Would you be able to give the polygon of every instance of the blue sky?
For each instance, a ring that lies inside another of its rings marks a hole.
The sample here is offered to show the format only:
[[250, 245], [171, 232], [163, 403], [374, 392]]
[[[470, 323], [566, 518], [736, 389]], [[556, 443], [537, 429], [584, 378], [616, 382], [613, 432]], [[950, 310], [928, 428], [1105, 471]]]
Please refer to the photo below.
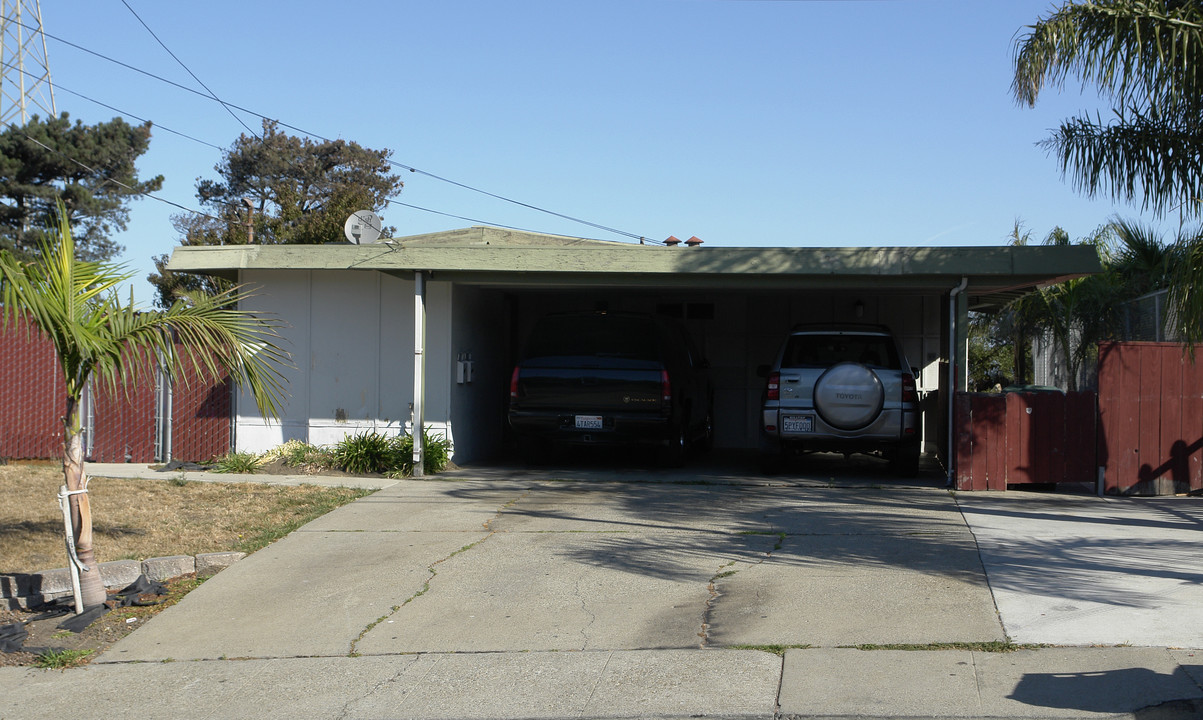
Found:
[[[1044, 95], [1036, 109], [1017, 106], [1009, 93], [1014, 37], [1052, 6], [1047, 0], [606, 0], [414, 0], [274, 3], [213, 0], [199, 4], [126, 0], [165, 45], [221, 99], [316, 134], [393, 150], [398, 163], [534, 206], [651, 239], [697, 235], [709, 246], [1002, 245], [1018, 219], [1041, 238], [1057, 224], [1079, 238], [1114, 216], [1139, 217], [1137, 209], [1082, 197], [1062, 178], [1056, 162], [1036, 145], [1063, 117], [1106, 108], [1075, 85]], [[245, 128], [219, 104], [48, 38], [48, 53], [58, 109], [90, 124], [122, 116], [152, 120], [157, 127], [140, 173], [167, 177], [160, 198], [194, 209], [197, 177], [215, 178], [214, 164]], [[407, 184], [398, 201], [467, 220], [394, 204], [382, 213], [401, 236], [487, 223], [573, 236], [623, 240], [619, 235], [503, 201], [419, 174], [399, 170]], [[42, 2], [46, 33], [189, 87], [201, 89], [120, 0]], [[129, 229], [120, 235], [139, 301], [150, 301], [151, 257], [177, 246], [169, 217], [181, 209], [145, 198], [134, 203]], [[239, 113], [243, 122], [258, 131], [259, 118]]]

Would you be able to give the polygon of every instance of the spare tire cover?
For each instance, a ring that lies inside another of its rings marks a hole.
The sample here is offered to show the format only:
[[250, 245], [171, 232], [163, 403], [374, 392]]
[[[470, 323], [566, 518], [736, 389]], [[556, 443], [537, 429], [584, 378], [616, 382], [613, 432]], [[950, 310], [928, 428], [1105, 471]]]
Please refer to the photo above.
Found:
[[845, 362], [834, 365], [822, 374], [815, 383], [813, 396], [815, 408], [822, 419], [830, 426], [844, 430], [854, 430], [868, 426], [878, 417], [884, 405], [884, 386], [872, 369], [859, 363]]

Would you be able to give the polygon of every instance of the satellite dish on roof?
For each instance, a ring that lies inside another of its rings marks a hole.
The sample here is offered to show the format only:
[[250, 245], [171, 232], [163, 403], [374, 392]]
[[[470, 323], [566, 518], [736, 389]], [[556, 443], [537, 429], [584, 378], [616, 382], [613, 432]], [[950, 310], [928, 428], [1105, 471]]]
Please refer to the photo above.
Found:
[[354, 212], [346, 221], [344, 227], [344, 234], [348, 241], [354, 244], [368, 244], [376, 242], [381, 236], [383, 223], [382, 218], [370, 210]]

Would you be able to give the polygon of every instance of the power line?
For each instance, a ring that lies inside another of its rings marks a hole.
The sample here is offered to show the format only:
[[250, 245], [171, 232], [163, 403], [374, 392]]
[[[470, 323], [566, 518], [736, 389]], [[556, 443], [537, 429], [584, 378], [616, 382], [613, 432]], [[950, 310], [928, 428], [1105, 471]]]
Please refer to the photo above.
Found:
[[181, 60], [166, 45], [138, 14], [126, 0], [122, 0], [122, 3], [164, 50], [199, 84], [206, 90], [211, 98], [221, 104], [226, 111], [248, 131], [252, 136], [256, 136], [255, 132], [239, 117], [233, 112], [227, 104], [223, 101]]
[[[127, 111], [108, 104], [89, 96], [56, 83], [55, 86], [56, 90], [67, 93], [112, 111], [121, 115], [129, 117], [144, 123], [149, 122], [153, 124], [156, 130], [161, 130], [223, 152], [226, 148], [160, 124]], [[12, 65], [0, 61], [0, 66], [12, 69]], [[28, 75], [28, 71], [21, 71]]]
[[[236, 104], [223, 101], [194, 89], [64, 39], [50, 33], [45, 33], [46, 37], [93, 56], [206, 99], [217, 101], [229, 111], [236, 110], [270, 121], [290, 130], [327, 142], [333, 141], [324, 136], [290, 124]], [[488, 191], [392, 160], [386, 160], [390, 165], [508, 203], [615, 234], [644, 242], [647, 236], [629, 232], [521, 201]]]

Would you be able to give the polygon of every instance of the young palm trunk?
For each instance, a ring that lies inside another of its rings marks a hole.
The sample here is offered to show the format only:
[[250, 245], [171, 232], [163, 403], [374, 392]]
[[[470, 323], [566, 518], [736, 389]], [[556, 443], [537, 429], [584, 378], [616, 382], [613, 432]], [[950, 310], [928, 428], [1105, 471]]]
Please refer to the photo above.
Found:
[[[88, 569], [80, 571], [80, 578], [83, 607], [76, 608], [76, 614], [81, 613], [86, 609], [105, 602], [107, 595], [93, 549], [93, 536], [92, 517], [88, 495], [83, 492], [69, 495], [75, 549], [78, 559]], [[63, 465], [65, 483], [68, 492], [86, 489], [87, 481], [83, 465], [82, 433], [79, 420], [79, 404], [76, 399], [68, 398]]]

